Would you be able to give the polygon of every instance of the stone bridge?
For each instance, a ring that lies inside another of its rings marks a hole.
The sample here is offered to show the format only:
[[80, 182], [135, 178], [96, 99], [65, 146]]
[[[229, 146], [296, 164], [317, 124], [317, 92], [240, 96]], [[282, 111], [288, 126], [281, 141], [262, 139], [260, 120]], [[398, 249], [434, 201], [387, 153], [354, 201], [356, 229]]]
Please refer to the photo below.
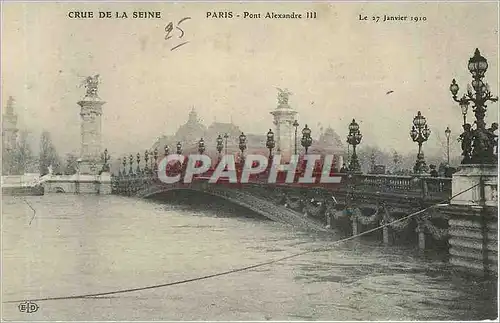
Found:
[[[327, 231], [336, 226], [346, 227], [355, 234], [383, 223], [389, 223], [400, 217], [447, 200], [451, 195], [451, 178], [443, 178], [376, 175], [344, 174], [340, 184], [313, 185], [279, 184], [269, 184], [263, 179], [244, 184], [211, 184], [204, 180], [194, 180], [190, 183], [165, 184], [160, 182], [151, 176], [132, 175], [113, 177], [112, 188], [113, 193], [143, 197], [158, 197], [165, 192], [177, 190], [189, 190], [220, 197], [275, 221], [288, 224], [300, 229]], [[432, 225], [432, 216], [440, 223], [439, 212], [429, 212], [417, 222], [394, 223], [393, 230], [405, 231], [412, 230], [414, 235], [416, 230], [431, 232], [439, 239], [444, 239], [444, 235], [438, 233], [446, 228], [442, 225]], [[386, 228], [384, 238], [387, 243], [391, 240], [390, 233]]]
[[[265, 178], [257, 178], [245, 184], [234, 184], [226, 183], [210, 184], [206, 179], [196, 178], [190, 183], [165, 184], [159, 181], [151, 170], [122, 172], [117, 176], [112, 176], [112, 193], [147, 198], [161, 198], [164, 193], [177, 190], [189, 190], [219, 197], [255, 212], [272, 220], [290, 225], [301, 230], [327, 231], [334, 229], [343, 228], [354, 235], [382, 226], [382, 230], [373, 230], [373, 234], [380, 235], [385, 244], [400, 242], [417, 243], [420, 249], [439, 249], [448, 254], [451, 263], [469, 272], [477, 272], [489, 274], [497, 272], [498, 243], [497, 230], [498, 211], [497, 202], [486, 195], [496, 196], [496, 168], [483, 171], [480, 176], [471, 177], [464, 165], [464, 170], [452, 179], [426, 176], [403, 176], [351, 174], [341, 174], [342, 179], [340, 184], [268, 184]], [[451, 195], [464, 190], [469, 193], [461, 195], [460, 200]], [[475, 185], [470, 179], [483, 178], [480, 185]], [[401, 219], [423, 209], [424, 211], [413, 217]], [[484, 186], [489, 193], [484, 195]]]

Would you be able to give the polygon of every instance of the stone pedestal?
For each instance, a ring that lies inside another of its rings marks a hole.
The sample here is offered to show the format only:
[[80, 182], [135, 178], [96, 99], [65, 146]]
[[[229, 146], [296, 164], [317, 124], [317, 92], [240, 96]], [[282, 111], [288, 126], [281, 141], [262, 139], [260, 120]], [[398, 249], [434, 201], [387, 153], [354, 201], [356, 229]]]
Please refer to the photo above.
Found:
[[47, 177], [44, 180], [42, 184], [47, 194], [52, 193], [84, 194], [95, 194], [104, 195], [111, 194], [111, 178], [110, 173], [103, 173], [100, 175], [78, 174], [72, 175], [62, 175]]
[[99, 186], [98, 194], [105, 195], [111, 194], [112, 192], [111, 174], [107, 172], [103, 172], [98, 176]]
[[452, 192], [453, 198], [448, 206], [440, 207], [440, 212], [449, 216], [449, 229], [450, 263], [471, 273], [490, 274], [497, 274], [498, 267], [497, 263], [498, 253], [498, 211], [497, 180], [498, 176], [497, 165], [462, 165], [460, 171], [454, 174], [452, 180]]
[[[456, 196], [451, 200], [450, 204], [457, 205], [478, 206], [482, 206], [482, 195], [484, 195], [484, 205], [496, 207], [498, 204], [497, 186], [498, 176], [498, 172], [497, 165], [486, 164], [486, 165], [473, 165], [461, 165], [460, 169], [457, 173], [453, 174], [452, 181], [452, 196]], [[457, 196], [456, 195], [476, 185], [477, 186]]]
[[[276, 153], [282, 155], [282, 161], [289, 161], [292, 154], [294, 154], [295, 144], [295, 129], [293, 125], [297, 112], [290, 107], [287, 103], [280, 103], [276, 109], [271, 112], [274, 118], [275, 131]], [[297, 144], [297, 152], [300, 148], [300, 144]], [[300, 134], [296, 135], [299, 136]]]
[[78, 104], [81, 108], [80, 114], [81, 118], [81, 147], [79, 167], [79, 173], [83, 175], [87, 174], [91, 175], [95, 175], [100, 171], [102, 166], [101, 157], [101, 126], [102, 106], [105, 102], [101, 100], [97, 95], [91, 95], [87, 94]]

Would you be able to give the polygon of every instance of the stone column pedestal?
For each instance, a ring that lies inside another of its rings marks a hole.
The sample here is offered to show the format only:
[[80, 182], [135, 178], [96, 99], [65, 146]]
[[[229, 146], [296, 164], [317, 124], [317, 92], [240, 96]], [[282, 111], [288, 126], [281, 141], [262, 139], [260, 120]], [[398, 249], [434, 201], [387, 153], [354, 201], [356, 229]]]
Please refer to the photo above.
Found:
[[441, 212], [448, 215], [450, 255], [450, 263], [471, 273], [478, 272], [483, 275], [497, 275], [498, 267], [497, 263], [498, 253], [498, 207], [497, 186], [498, 174], [497, 165], [462, 165], [460, 170], [452, 176], [452, 198], [449, 205], [440, 207]]
[[111, 174], [108, 172], [103, 172], [98, 178], [98, 186], [99, 184], [98, 194], [105, 195], [111, 194], [112, 192]]
[[452, 197], [476, 185], [477, 186], [453, 198], [450, 203], [454, 205], [483, 206], [481, 201], [482, 197], [482, 191], [484, 188], [484, 205], [496, 207], [498, 204], [497, 186], [498, 176], [498, 172], [497, 165], [489, 164], [479, 165], [473, 164], [469, 165], [461, 165], [459, 171], [452, 176]]

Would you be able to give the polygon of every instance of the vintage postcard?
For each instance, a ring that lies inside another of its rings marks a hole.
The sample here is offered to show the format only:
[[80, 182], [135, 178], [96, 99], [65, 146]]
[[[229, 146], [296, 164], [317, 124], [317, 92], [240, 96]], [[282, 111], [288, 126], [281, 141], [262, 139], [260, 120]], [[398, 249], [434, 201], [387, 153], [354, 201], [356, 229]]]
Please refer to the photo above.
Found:
[[2, 197], [1, 202], [1, 318], [5, 321], [406, 321], [498, 320], [498, 182], [499, 2], [14, 2], [1, 2]]

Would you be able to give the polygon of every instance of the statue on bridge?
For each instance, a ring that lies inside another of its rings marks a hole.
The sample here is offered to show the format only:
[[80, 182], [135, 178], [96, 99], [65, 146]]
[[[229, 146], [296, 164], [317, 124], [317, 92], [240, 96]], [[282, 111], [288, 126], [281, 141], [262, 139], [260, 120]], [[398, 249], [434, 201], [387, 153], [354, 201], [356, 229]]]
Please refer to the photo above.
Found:
[[278, 103], [281, 105], [288, 105], [289, 96], [293, 94], [287, 89], [285, 89], [277, 88], [279, 92], [278, 95]]
[[98, 87], [99, 83], [99, 74], [96, 75], [87, 77], [84, 82], [85, 83], [86, 91], [86, 96], [95, 97], [97, 96]]
[[498, 123], [494, 122], [495, 123], [492, 123], [491, 127], [487, 129], [487, 133], [489, 138], [490, 138], [490, 145], [489, 147], [491, 151], [489, 152], [494, 155], [498, 155], [498, 135], [494, 134], [496, 133], [494, 132], [498, 130]]
[[462, 164], [466, 164], [470, 163], [471, 159], [472, 150], [473, 132], [469, 123], [467, 123], [463, 125], [464, 132], [459, 136], [458, 141], [461, 141], [462, 155], [463, 157]]
[[496, 163], [496, 157], [494, 153], [495, 147], [495, 139], [496, 135], [493, 133], [496, 129], [493, 124], [492, 127], [488, 129], [480, 128], [472, 131], [473, 135], [473, 150], [471, 156], [471, 163], [485, 163], [492, 164]]

